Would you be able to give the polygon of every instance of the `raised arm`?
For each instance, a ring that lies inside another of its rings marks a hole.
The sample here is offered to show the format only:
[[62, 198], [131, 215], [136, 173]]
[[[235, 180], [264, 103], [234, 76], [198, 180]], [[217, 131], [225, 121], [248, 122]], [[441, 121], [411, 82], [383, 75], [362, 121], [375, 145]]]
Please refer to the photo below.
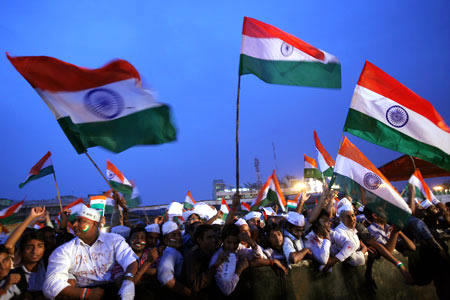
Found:
[[235, 214], [238, 206], [240, 205], [240, 202], [241, 198], [239, 194], [235, 193], [233, 196], [232, 201], [232, 207], [230, 208], [230, 212], [229, 212], [225, 221], [225, 225], [233, 223]]
[[9, 237], [5, 244], [5, 246], [8, 250], [11, 256], [12, 254], [13, 256], [15, 249], [15, 245], [22, 235], [25, 230], [28, 226], [30, 224], [37, 218], [45, 215], [45, 207], [33, 207], [30, 212], [30, 213], [27, 217], [14, 231]]

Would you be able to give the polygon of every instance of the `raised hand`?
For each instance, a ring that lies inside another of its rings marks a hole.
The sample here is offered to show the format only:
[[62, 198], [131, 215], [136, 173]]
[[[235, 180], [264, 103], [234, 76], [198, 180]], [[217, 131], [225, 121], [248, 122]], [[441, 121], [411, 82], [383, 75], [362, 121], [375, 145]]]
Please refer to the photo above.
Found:
[[34, 219], [41, 217], [44, 217], [45, 215], [46, 210], [45, 206], [41, 206], [43, 207], [33, 207], [30, 212], [30, 214], [29, 216]]

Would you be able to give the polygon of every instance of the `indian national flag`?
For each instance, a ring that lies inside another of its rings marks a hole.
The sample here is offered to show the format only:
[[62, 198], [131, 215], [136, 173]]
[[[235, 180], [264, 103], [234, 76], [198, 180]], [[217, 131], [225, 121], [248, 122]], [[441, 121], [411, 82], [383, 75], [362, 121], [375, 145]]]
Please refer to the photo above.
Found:
[[431, 202], [432, 204], [436, 205], [441, 202], [435, 197], [435, 196], [430, 189], [424, 180], [421, 173], [418, 168], [415, 171], [408, 181], [408, 183], [412, 184], [415, 188], [416, 199], [420, 199], [420, 202], [427, 200]]
[[324, 51], [314, 47], [296, 37], [273, 26], [249, 17], [244, 17], [243, 31], [239, 71], [239, 75], [254, 74], [262, 80], [268, 83], [290, 85], [331, 88], [341, 88], [341, 67], [338, 59], [334, 56]]
[[406, 224], [411, 214], [411, 212], [408, 206], [397, 191], [384, 176], [356, 147], [345, 137], [340, 148], [336, 161], [333, 177], [329, 185], [334, 189], [342, 191], [356, 200], [361, 200], [360, 187], [364, 188], [365, 198], [365, 203], [362, 203], [378, 215], [386, 217], [388, 221], [398, 225], [401, 227]]
[[142, 199], [141, 199], [139, 191], [136, 185], [132, 182], [132, 186], [133, 186], [131, 194], [124, 194], [124, 197], [127, 203], [128, 208], [134, 208], [138, 206], [142, 203]]
[[54, 170], [51, 159], [51, 153], [49, 150], [31, 169], [27, 177], [23, 183], [19, 184], [19, 188], [23, 188], [23, 186], [29, 182], [40, 178], [50, 174], [54, 173]]
[[241, 207], [241, 210], [245, 212], [250, 212], [251, 208], [250, 205], [244, 202], [242, 202], [240, 203]]
[[0, 223], [4, 225], [7, 224], [12, 223], [10, 222], [14, 223], [13, 217], [14, 219], [14, 214], [18, 212], [23, 205], [24, 204], [24, 200], [23, 200], [18, 203], [15, 204], [0, 211]]
[[187, 194], [185, 198], [185, 200], [183, 204], [183, 208], [187, 210], [191, 210], [193, 209], [196, 202], [193, 197], [190, 191], [188, 190]]
[[304, 177], [307, 178], [311, 178], [316, 179], [321, 181], [323, 178], [322, 174], [318, 168], [317, 169], [317, 164], [316, 160], [310, 157], [308, 157], [305, 153], [304, 156]]
[[71, 212], [69, 217], [69, 221], [72, 223], [74, 223], [77, 216], [79, 216], [81, 213], [84, 202], [82, 198], [79, 198], [77, 199], [68, 205], [63, 208], [63, 210], [68, 209], [70, 209]]
[[96, 196], [91, 196], [90, 199], [90, 208], [96, 209], [100, 214], [100, 216], [104, 216], [105, 212], [105, 208], [107, 200], [107, 197], [103, 195], [98, 195]]
[[291, 209], [296, 209], [298, 205], [299, 198], [301, 197], [302, 193], [303, 192], [299, 192], [293, 200], [287, 200], [287, 207]]
[[107, 167], [106, 174], [110, 184], [112, 188], [125, 195], [128, 194], [128, 195], [132, 193], [133, 187], [132, 185], [120, 170], [108, 160], [107, 161]]
[[323, 175], [327, 177], [331, 177], [333, 172], [333, 168], [335, 164], [335, 162], [331, 156], [328, 153], [323, 146], [320, 140], [316, 131], [314, 129], [314, 135], [315, 145], [318, 152], [318, 165], [320, 170], [323, 174]]
[[254, 200], [251, 205], [251, 211], [258, 211], [260, 207], [266, 207], [275, 204], [279, 205], [284, 212], [287, 204], [278, 181], [274, 170], [272, 174], [268, 179], [264, 185], [260, 190], [257, 196]]
[[369, 62], [366, 62], [354, 92], [353, 97], [344, 128], [345, 131], [378, 145], [428, 161], [446, 170], [450, 170], [450, 129], [439, 114], [434, 108], [432, 104], [409, 89], [377, 67]]
[[169, 106], [156, 102], [152, 93], [142, 87], [140, 75], [130, 63], [124, 60], [115, 60], [98, 69], [83, 68], [47, 56], [11, 57], [7, 54], [9, 60], [21, 75], [25, 78], [41, 97], [51, 110], [66, 135], [78, 153], [86, 152], [89, 147], [100, 146], [116, 153], [123, 151], [135, 145], [162, 144], [176, 139], [176, 131], [170, 120], [170, 111]]
[[221, 201], [220, 211], [224, 212], [223, 213], [223, 215], [222, 219], [225, 220], [226, 220], [226, 218], [228, 214], [230, 209], [229, 208], [228, 204], [226, 202], [224, 196]]

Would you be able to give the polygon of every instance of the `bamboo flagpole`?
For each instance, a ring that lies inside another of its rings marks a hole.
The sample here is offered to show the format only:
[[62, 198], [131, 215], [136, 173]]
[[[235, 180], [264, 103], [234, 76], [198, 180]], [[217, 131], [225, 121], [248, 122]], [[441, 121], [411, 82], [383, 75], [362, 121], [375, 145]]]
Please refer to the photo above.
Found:
[[89, 159], [95, 167], [99, 172], [110, 188], [113, 189], [113, 188], [105, 176], [101, 171], [97, 165], [86, 151], [86, 152], [83, 153], [89, 158]]
[[59, 200], [59, 203], [60, 207], [62, 213], [63, 211], [62, 204], [60, 195], [58, 185], [57, 183], [55, 171], [53, 171], [53, 175], [56, 188], [58, 200]]
[[239, 76], [238, 79], [238, 90], [237, 94], [236, 113], [236, 192], [238, 196], [239, 194], [239, 109], [240, 89], [240, 84], [241, 76]]

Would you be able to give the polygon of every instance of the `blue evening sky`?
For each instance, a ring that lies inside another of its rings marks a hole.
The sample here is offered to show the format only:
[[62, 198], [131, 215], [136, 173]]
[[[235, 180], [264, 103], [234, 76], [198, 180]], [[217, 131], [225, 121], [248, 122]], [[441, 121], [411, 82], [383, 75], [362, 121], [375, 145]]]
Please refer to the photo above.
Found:
[[[134, 179], [146, 204], [166, 203], [170, 201], [183, 201], [188, 188], [197, 200], [212, 199], [212, 179], [223, 179], [230, 184], [235, 184], [235, 111], [243, 16], [249, 16], [273, 25], [338, 57], [342, 65], [342, 89], [336, 90], [266, 84], [253, 75], [243, 76], [241, 81], [240, 164], [241, 183], [254, 182], [256, 178], [253, 161], [256, 156], [260, 159], [263, 182], [274, 168], [272, 142], [276, 144], [278, 176], [303, 174], [303, 153], [316, 158], [313, 136], [315, 128], [328, 152], [335, 157], [354, 88], [365, 61], [370, 61], [431, 102], [446, 122], [450, 125], [450, 85], [448, 79], [450, 67], [450, 1], [380, 0], [376, 1], [128, 1], [7, 1], [0, 11], [0, 53], [9, 52], [11, 56], [48, 55], [83, 67], [98, 68], [116, 57], [128, 60], [137, 68], [147, 84], [158, 91], [159, 101], [171, 105], [179, 139], [173, 143], [157, 146], [138, 146], [117, 154], [98, 148], [90, 148], [89, 153], [104, 171], [108, 157], [130, 179]], [[24, 180], [29, 170], [47, 151], [51, 150], [61, 193], [82, 196], [106, 190], [106, 184], [84, 155], [77, 155], [50, 111], [40, 98], [9, 62], [4, 54], [0, 54], [0, 77], [2, 88], [0, 118], [1, 146], [0, 165], [1, 198], [36, 199], [56, 197], [52, 176], [47, 177], [19, 189], [18, 184]], [[375, 165], [379, 166], [401, 155], [355, 137], [348, 136]]]

